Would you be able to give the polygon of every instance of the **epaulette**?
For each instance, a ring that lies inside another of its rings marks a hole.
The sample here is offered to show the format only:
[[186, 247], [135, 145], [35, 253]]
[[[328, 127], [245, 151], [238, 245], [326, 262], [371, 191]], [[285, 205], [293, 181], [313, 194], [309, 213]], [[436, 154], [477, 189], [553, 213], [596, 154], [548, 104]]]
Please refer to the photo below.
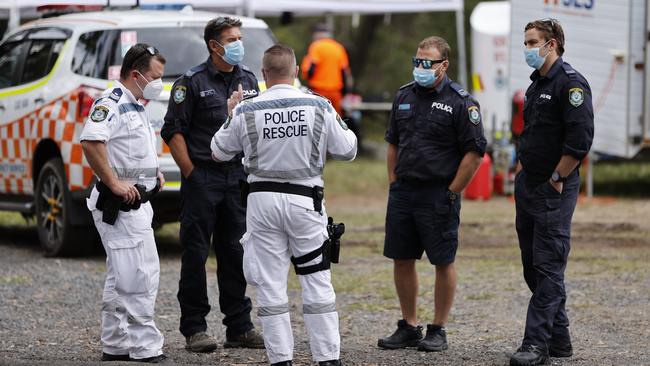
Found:
[[404, 89], [411, 86], [416, 82], [414, 81], [412, 81], [406, 84], [401, 86], [399, 89], [400, 90]]
[[189, 69], [185, 74], [186, 77], [191, 77], [197, 73], [205, 70], [207, 66], [206, 63], [202, 63]]
[[119, 88], [114, 88], [111, 92], [108, 98], [112, 100], [116, 103], [118, 103], [120, 99], [123, 94], [123, 91]]
[[577, 78], [577, 74], [575, 70], [573, 69], [571, 65], [565, 62], [562, 65], [562, 67], [564, 71], [570, 79], [574, 80]]
[[455, 82], [451, 82], [450, 85], [451, 88], [459, 95], [463, 98], [466, 98], [470, 96], [470, 94], [459, 84]]

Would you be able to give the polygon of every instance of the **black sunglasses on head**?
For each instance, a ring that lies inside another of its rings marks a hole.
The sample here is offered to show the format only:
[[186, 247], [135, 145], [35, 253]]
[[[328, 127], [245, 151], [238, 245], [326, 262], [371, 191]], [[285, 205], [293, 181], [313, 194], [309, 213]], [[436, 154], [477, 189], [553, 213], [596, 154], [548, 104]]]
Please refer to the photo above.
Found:
[[444, 62], [447, 59], [431, 60], [414, 57], [413, 56], [412, 61], [414, 67], [419, 67], [421, 64], [424, 69], [430, 69], [436, 64]]

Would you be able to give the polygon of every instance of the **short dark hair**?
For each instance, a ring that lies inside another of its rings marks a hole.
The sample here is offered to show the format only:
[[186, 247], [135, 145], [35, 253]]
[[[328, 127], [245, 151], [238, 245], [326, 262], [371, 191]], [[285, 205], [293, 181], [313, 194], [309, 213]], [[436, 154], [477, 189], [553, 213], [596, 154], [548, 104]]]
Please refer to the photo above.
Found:
[[433, 48], [437, 49], [440, 53], [442, 59], [448, 60], [450, 52], [450, 47], [447, 41], [440, 37], [436, 36], [432, 36], [426, 38], [419, 43], [418, 46], [419, 49], [426, 49]]
[[295, 71], [296, 65], [296, 60], [294, 51], [291, 47], [284, 44], [279, 43], [272, 46], [265, 51], [263, 57], [263, 70], [271, 77], [283, 78], [292, 76]]
[[144, 43], [137, 43], [128, 50], [123, 59], [120, 72], [120, 79], [126, 80], [131, 71], [136, 70], [143, 74], [150, 70], [151, 60], [154, 58], [163, 64], [165, 64], [166, 60], [155, 47], [149, 45]]
[[209, 21], [206, 25], [204, 31], [204, 40], [210, 53], [209, 41], [213, 39], [221, 43], [219, 39], [223, 31], [230, 28], [235, 27], [241, 28], [242, 24], [241, 20], [236, 18], [226, 17], [218, 17]]
[[558, 20], [551, 18], [536, 20], [528, 23], [525, 28], [524, 33], [530, 29], [535, 29], [542, 33], [545, 41], [547, 42], [552, 39], [556, 40], [558, 46], [557, 48], [559, 56], [562, 56], [564, 52], [565, 40], [563, 29], [561, 25]]

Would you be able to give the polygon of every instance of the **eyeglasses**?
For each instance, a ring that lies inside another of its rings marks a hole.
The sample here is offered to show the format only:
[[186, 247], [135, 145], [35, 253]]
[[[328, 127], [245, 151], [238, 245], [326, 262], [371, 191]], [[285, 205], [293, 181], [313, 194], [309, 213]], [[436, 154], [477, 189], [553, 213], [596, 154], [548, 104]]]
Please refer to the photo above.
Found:
[[430, 69], [436, 64], [444, 62], [447, 59], [432, 60], [414, 57], [413, 56], [412, 61], [414, 67], [419, 67], [421, 64], [424, 69]]

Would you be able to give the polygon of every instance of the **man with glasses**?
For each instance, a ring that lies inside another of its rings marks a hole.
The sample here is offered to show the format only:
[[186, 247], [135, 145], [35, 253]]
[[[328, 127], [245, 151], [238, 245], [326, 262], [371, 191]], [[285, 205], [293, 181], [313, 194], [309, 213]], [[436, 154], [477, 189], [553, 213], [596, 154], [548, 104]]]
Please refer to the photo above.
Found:
[[[445, 327], [452, 304], [456, 285], [455, 256], [457, 247], [460, 206], [460, 193], [470, 181], [480, 163], [486, 147], [479, 106], [472, 96], [448, 77], [450, 47], [444, 39], [435, 36], [424, 39], [418, 46], [417, 53], [413, 60], [413, 81], [399, 88], [394, 102], [385, 139], [388, 143], [387, 163], [390, 186], [387, 211], [384, 255], [394, 260], [394, 279], [402, 314], [397, 330], [391, 335], [378, 341], [378, 347], [389, 349], [416, 347], [422, 351], [442, 351], [448, 348]], [[427, 325], [426, 337], [422, 338], [422, 327], [418, 325], [416, 310], [418, 283], [415, 260], [420, 258], [425, 251], [429, 260], [436, 268], [433, 323]]]
[[161, 78], [164, 72], [165, 59], [156, 49], [145, 44], [136, 44], [125, 53], [121, 68], [119, 81], [115, 81], [115, 86], [104, 91], [94, 104], [82, 131], [80, 138], [84, 154], [99, 181], [92, 190], [87, 202], [107, 255], [106, 265], [107, 272], [102, 301], [101, 324], [102, 361], [134, 361], [158, 363], [167, 359], [162, 352], [164, 338], [154, 323], [154, 310], [159, 282], [159, 261], [152, 226], [153, 210], [148, 199], [164, 185], [164, 178], [159, 169], [154, 132], [146, 116], [144, 107], [140, 100], [157, 98], [163, 88]]
[[580, 184], [578, 168], [581, 160], [587, 155], [593, 141], [593, 111], [590, 87], [585, 78], [561, 58], [564, 52], [564, 34], [561, 26], [554, 18], [529, 22], [524, 29], [524, 53], [526, 64], [535, 69], [530, 77], [532, 82], [526, 93], [524, 108], [524, 129], [519, 139], [518, 156], [518, 173], [515, 180], [516, 224], [525, 280], [532, 293], [528, 308], [523, 343], [510, 360], [510, 365], [538, 365], [548, 363], [548, 357], [571, 357], [572, 346], [568, 328], [569, 322], [565, 308], [566, 298], [564, 275], [570, 249], [570, 229]]
[[250, 316], [251, 302], [246, 295], [246, 282], [242, 269], [243, 250], [239, 241], [246, 229], [245, 209], [240, 200], [239, 181], [246, 179], [239, 154], [229, 161], [218, 163], [211, 159], [210, 140], [228, 117], [227, 101], [230, 95], [239, 99], [245, 96], [254, 96], [258, 94], [258, 82], [253, 73], [241, 63], [244, 55], [240, 20], [228, 17], [219, 17], [208, 22], [204, 31], [204, 38], [209, 54], [207, 61], [191, 69], [174, 83], [161, 133], [182, 173], [181, 182], [182, 205], [180, 223], [180, 239], [183, 249], [178, 296], [181, 310], [180, 331], [186, 338], [186, 349], [193, 352], [211, 352], [217, 348], [216, 340], [207, 334], [206, 317], [211, 308], [208, 300], [205, 266], [211, 244], [216, 254], [220, 311], [225, 315], [223, 322], [227, 329], [224, 347], [264, 348], [263, 339], [254, 331]]

